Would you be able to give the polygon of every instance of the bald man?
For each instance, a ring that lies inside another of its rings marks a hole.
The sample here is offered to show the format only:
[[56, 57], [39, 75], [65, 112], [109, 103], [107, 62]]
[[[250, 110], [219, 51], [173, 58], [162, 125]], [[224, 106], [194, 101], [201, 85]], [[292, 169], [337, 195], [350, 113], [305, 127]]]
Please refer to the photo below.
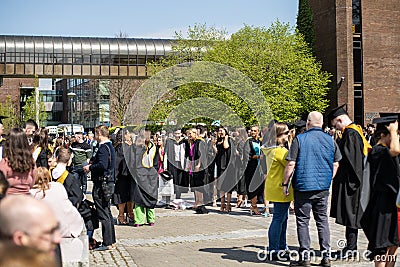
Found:
[[312, 209], [318, 231], [320, 247], [322, 257], [321, 266], [330, 266], [330, 235], [327, 212], [329, 191], [332, 180], [336, 173], [341, 157], [340, 150], [329, 134], [325, 133], [322, 129], [323, 121], [323, 116], [320, 112], [314, 111], [308, 114], [305, 132], [295, 137], [286, 159], [288, 162], [285, 169], [284, 176], [284, 180], [282, 184], [283, 190], [283, 194], [287, 195], [290, 177], [293, 171], [295, 170], [291, 183], [294, 190], [294, 199], [297, 231], [299, 246], [299, 261], [291, 262], [290, 266], [310, 266], [310, 242], [309, 227], [310, 213]]
[[23, 246], [32, 247], [45, 252], [49, 253], [57, 258], [55, 251], [61, 240], [61, 235], [59, 229], [59, 224], [51, 209], [43, 202], [26, 195], [11, 195], [4, 198], [0, 203], [0, 239], [10, 241], [19, 246]]

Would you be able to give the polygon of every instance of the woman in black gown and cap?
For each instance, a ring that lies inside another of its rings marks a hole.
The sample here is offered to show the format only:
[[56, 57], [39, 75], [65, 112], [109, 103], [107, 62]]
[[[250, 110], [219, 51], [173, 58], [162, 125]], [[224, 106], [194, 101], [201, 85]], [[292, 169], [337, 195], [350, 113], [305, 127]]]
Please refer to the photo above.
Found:
[[397, 249], [399, 244], [398, 233], [398, 213], [396, 205], [396, 198], [398, 193], [400, 181], [400, 172], [398, 155], [400, 154], [400, 147], [397, 116], [391, 116], [376, 119], [377, 127], [375, 135], [378, 141], [371, 151], [368, 155], [368, 161], [370, 165], [370, 181], [371, 189], [370, 198], [368, 204], [361, 220], [361, 225], [369, 242], [368, 249], [371, 252], [369, 258], [375, 261], [375, 266], [394, 266], [396, 259]]

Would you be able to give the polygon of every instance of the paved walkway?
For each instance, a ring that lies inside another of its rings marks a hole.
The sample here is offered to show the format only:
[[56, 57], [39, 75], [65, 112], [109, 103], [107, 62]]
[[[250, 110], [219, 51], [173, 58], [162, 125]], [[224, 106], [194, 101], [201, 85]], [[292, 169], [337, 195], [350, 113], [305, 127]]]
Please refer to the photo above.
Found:
[[[131, 225], [127, 226], [116, 225], [117, 243], [117, 248], [108, 252], [90, 252], [90, 260], [91, 266], [136, 266], [143, 267], [172, 266], [176, 267], [185, 266], [289, 266], [289, 262], [276, 262], [266, 261], [261, 251], [266, 249], [268, 227], [272, 219], [271, 217], [266, 218], [261, 216], [250, 216], [248, 208], [232, 208], [232, 212], [228, 214], [219, 212], [218, 208], [208, 207], [211, 213], [202, 215], [195, 214], [193, 210], [176, 210], [156, 208], [156, 223], [154, 227], [146, 226], [135, 228]], [[332, 250], [337, 250], [343, 240], [345, 228], [335, 224], [331, 219], [331, 242]], [[291, 250], [296, 251], [298, 247], [294, 215], [290, 215], [287, 237], [287, 242]], [[332, 262], [332, 266], [374, 266], [371, 262], [362, 260], [340, 261]], [[310, 231], [313, 249], [319, 249], [318, 238], [315, 223], [313, 218], [310, 222]], [[366, 249], [367, 243], [364, 235], [360, 232], [359, 249]], [[184, 199], [193, 200], [193, 194], [185, 194]], [[96, 230], [95, 237], [101, 241], [100, 230]], [[316, 257], [312, 262], [314, 266], [318, 265], [320, 258]], [[112, 211], [115, 217], [118, 211], [113, 206]]]

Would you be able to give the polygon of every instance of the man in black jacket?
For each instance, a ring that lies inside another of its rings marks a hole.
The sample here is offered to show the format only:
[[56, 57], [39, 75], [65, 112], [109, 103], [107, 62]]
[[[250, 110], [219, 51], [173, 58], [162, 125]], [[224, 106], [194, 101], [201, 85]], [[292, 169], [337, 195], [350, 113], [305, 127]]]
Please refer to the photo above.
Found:
[[102, 245], [94, 250], [102, 251], [114, 249], [113, 248], [116, 241], [113, 219], [110, 209], [110, 201], [112, 192], [104, 190], [103, 181], [105, 177], [105, 185], [109, 188], [113, 188], [115, 181], [114, 175], [115, 163], [115, 151], [109, 138], [109, 132], [107, 127], [102, 125], [95, 128], [95, 137], [99, 144], [98, 150], [97, 151], [90, 161], [89, 165], [83, 167], [86, 172], [91, 172], [91, 176], [93, 183], [93, 188], [92, 192], [93, 198], [98, 214], [98, 218], [102, 225], [102, 231], [103, 241]]

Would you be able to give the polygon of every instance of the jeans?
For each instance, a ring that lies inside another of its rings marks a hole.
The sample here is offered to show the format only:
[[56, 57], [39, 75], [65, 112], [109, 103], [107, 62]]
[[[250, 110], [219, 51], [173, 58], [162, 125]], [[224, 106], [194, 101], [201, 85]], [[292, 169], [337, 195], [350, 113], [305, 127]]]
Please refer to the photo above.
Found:
[[286, 234], [288, 218], [288, 213], [290, 202], [274, 202], [273, 218], [268, 231], [269, 246], [268, 250], [270, 251], [274, 250], [275, 251], [284, 250], [287, 248], [286, 239]]
[[320, 249], [322, 253], [322, 258], [330, 258], [330, 233], [328, 221], [327, 206], [328, 208], [328, 196], [310, 199], [306, 199], [298, 197], [295, 190], [295, 202], [294, 200], [297, 231], [299, 246], [299, 251], [301, 260], [309, 260], [310, 241], [309, 228], [310, 212], [313, 211], [314, 218], [316, 222], [318, 233]]
[[103, 243], [106, 246], [113, 245], [116, 241], [114, 225], [113, 217], [110, 210], [110, 202], [104, 195], [101, 188], [101, 185], [94, 184], [92, 193], [93, 197], [93, 201], [94, 201], [98, 216], [99, 222], [100, 220], [102, 227], [101, 226], [102, 231]]
[[87, 188], [87, 174], [84, 172], [83, 167], [82, 165], [76, 165], [78, 166], [74, 166], [71, 173], [73, 174], [79, 183], [80, 183], [83, 194], [86, 194]]

